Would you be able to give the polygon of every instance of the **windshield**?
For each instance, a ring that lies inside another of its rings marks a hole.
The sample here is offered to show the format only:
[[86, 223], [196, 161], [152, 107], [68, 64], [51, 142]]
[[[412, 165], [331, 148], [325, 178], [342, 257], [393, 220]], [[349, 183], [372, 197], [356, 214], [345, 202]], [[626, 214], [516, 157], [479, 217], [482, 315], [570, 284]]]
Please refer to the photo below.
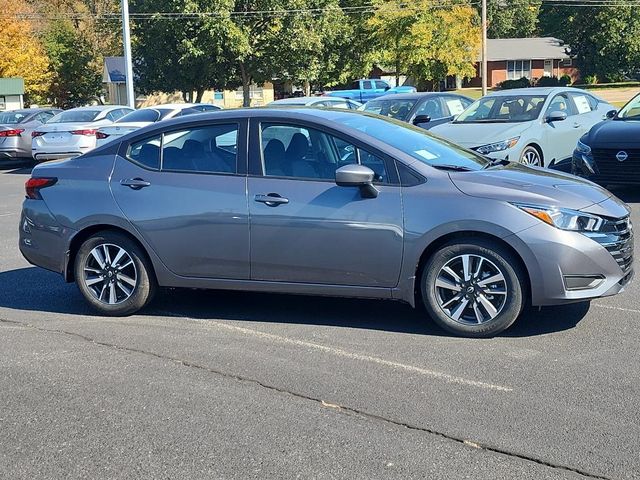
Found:
[[453, 123], [506, 123], [531, 121], [537, 119], [541, 111], [547, 97], [540, 95], [496, 95], [482, 98], [471, 105], [457, 117]]
[[335, 116], [332, 120], [363, 132], [402, 151], [421, 162], [436, 168], [448, 168], [470, 170], [480, 170], [490, 162], [483, 157], [470, 151], [466, 150], [438, 137], [433, 136], [423, 129], [394, 119], [382, 118], [364, 113]]
[[69, 110], [60, 113], [51, 118], [46, 124], [57, 123], [71, 123], [92, 122], [102, 112], [99, 110]]
[[368, 102], [364, 105], [363, 110], [369, 112], [385, 116], [404, 121], [408, 120], [409, 113], [416, 103], [416, 100], [380, 99], [376, 99]]
[[10, 111], [8, 112], [4, 112], [0, 113], [0, 124], [16, 124], [20, 123], [30, 115], [24, 112], [14, 111]]
[[[146, 122], [152, 123], [158, 121], [161, 117], [161, 111], [157, 109], [149, 108], [145, 108], [143, 109], [137, 110], [125, 115], [116, 121], [115, 123]], [[167, 114], [173, 110], [166, 110]]]
[[640, 94], [639, 94], [627, 103], [618, 113], [616, 117], [618, 119], [640, 119]]

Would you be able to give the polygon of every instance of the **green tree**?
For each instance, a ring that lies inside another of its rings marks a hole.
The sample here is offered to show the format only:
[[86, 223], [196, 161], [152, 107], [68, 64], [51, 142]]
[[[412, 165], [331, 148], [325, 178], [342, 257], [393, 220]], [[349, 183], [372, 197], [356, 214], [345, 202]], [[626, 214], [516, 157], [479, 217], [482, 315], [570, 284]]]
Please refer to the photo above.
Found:
[[101, 72], [94, 60], [94, 56], [89, 42], [76, 30], [70, 21], [58, 20], [51, 23], [44, 34], [43, 43], [50, 59], [50, 65], [53, 75], [53, 80], [50, 90], [50, 94], [55, 104], [64, 108], [70, 108], [84, 105], [99, 98], [102, 90]]
[[[143, 93], [181, 91], [185, 101], [201, 101], [204, 92], [209, 89], [235, 88], [237, 84], [237, 72], [233, 54], [242, 40], [239, 31], [231, 20], [229, 14], [232, 4], [230, 0], [136, 0], [131, 4], [137, 13], [174, 12], [203, 13], [195, 18], [173, 18], [159, 15], [137, 21], [133, 23], [134, 69], [137, 77], [136, 86]], [[213, 12], [217, 15], [204, 14]]]
[[636, 72], [640, 63], [640, 11], [621, 0], [618, 5], [603, 7], [544, 7], [541, 16], [541, 26], [544, 32], [550, 34], [561, 32], [559, 36], [568, 44], [571, 54], [575, 57], [582, 76], [594, 75], [602, 81], [618, 81]]
[[487, 0], [487, 17], [488, 29], [487, 34], [489, 38], [524, 38], [533, 36], [537, 33], [538, 21], [542, 0]]
[[470, 77], [475, 75], [475, 66], [480, 44], [480, 32], [477, 13], [471, 6], [456, 5], [448, 8], [436, 7], [431, 0], [419, 0], [414, 5], [400, 6], [391, 0], [383, 2], [368, 23], [378, 50], [381, 63], [395, 66], [396, 74], [405, 73], [412, 77], [418, 82], [428, 82], [438, 89], [439, 81], [450, 75]]

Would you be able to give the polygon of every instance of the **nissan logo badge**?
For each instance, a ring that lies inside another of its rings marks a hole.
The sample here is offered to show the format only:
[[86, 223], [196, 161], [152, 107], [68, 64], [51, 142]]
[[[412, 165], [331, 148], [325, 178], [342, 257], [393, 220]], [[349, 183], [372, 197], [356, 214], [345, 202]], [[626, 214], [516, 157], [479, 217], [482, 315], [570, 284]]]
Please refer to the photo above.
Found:
[[616, 155], [616, 159], [621, 162], [627, 160], [628, 156], [627, 152], [623, 151], [619, 151]]

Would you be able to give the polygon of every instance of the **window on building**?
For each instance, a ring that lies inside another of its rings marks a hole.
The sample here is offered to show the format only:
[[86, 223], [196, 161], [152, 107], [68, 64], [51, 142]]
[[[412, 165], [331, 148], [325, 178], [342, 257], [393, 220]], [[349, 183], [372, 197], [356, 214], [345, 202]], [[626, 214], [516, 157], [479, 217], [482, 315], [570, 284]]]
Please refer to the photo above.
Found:
[[507, 61], [507, 80], [517, 80], [524, 77], [530, 79], [531, 77], [531, 60], [515, 60], [511, 61]]
[[562, 67], [572, 67], [573, 65], [573, 59], [569, 58], [567, 58], [561, 60], [560, 65]]

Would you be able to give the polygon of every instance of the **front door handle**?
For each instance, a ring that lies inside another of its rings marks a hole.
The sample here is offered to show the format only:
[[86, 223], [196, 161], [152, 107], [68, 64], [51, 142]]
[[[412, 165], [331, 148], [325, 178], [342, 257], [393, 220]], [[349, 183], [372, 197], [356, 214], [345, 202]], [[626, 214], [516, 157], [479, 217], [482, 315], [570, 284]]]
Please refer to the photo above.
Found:
[[257, 202], [263, 203], [271, 207], [276, 207], [276, 206], [289, 203], [289, 199], [283, 197], [276, 193], [270, 193], [268, 194], [261, 194], [255, 195], [254, 200]]
[[578, 128], [582, 127], [582, 125], [578, 123], [574, 123], [573, 128]]
[[130, 187], [131, 189], [138, 190], [142, 188], [147, 187], [151, 185], [151, 183], [140, 178], [134, 178], [130, 179], [123, 179], [120, 183], [121, 185]]

